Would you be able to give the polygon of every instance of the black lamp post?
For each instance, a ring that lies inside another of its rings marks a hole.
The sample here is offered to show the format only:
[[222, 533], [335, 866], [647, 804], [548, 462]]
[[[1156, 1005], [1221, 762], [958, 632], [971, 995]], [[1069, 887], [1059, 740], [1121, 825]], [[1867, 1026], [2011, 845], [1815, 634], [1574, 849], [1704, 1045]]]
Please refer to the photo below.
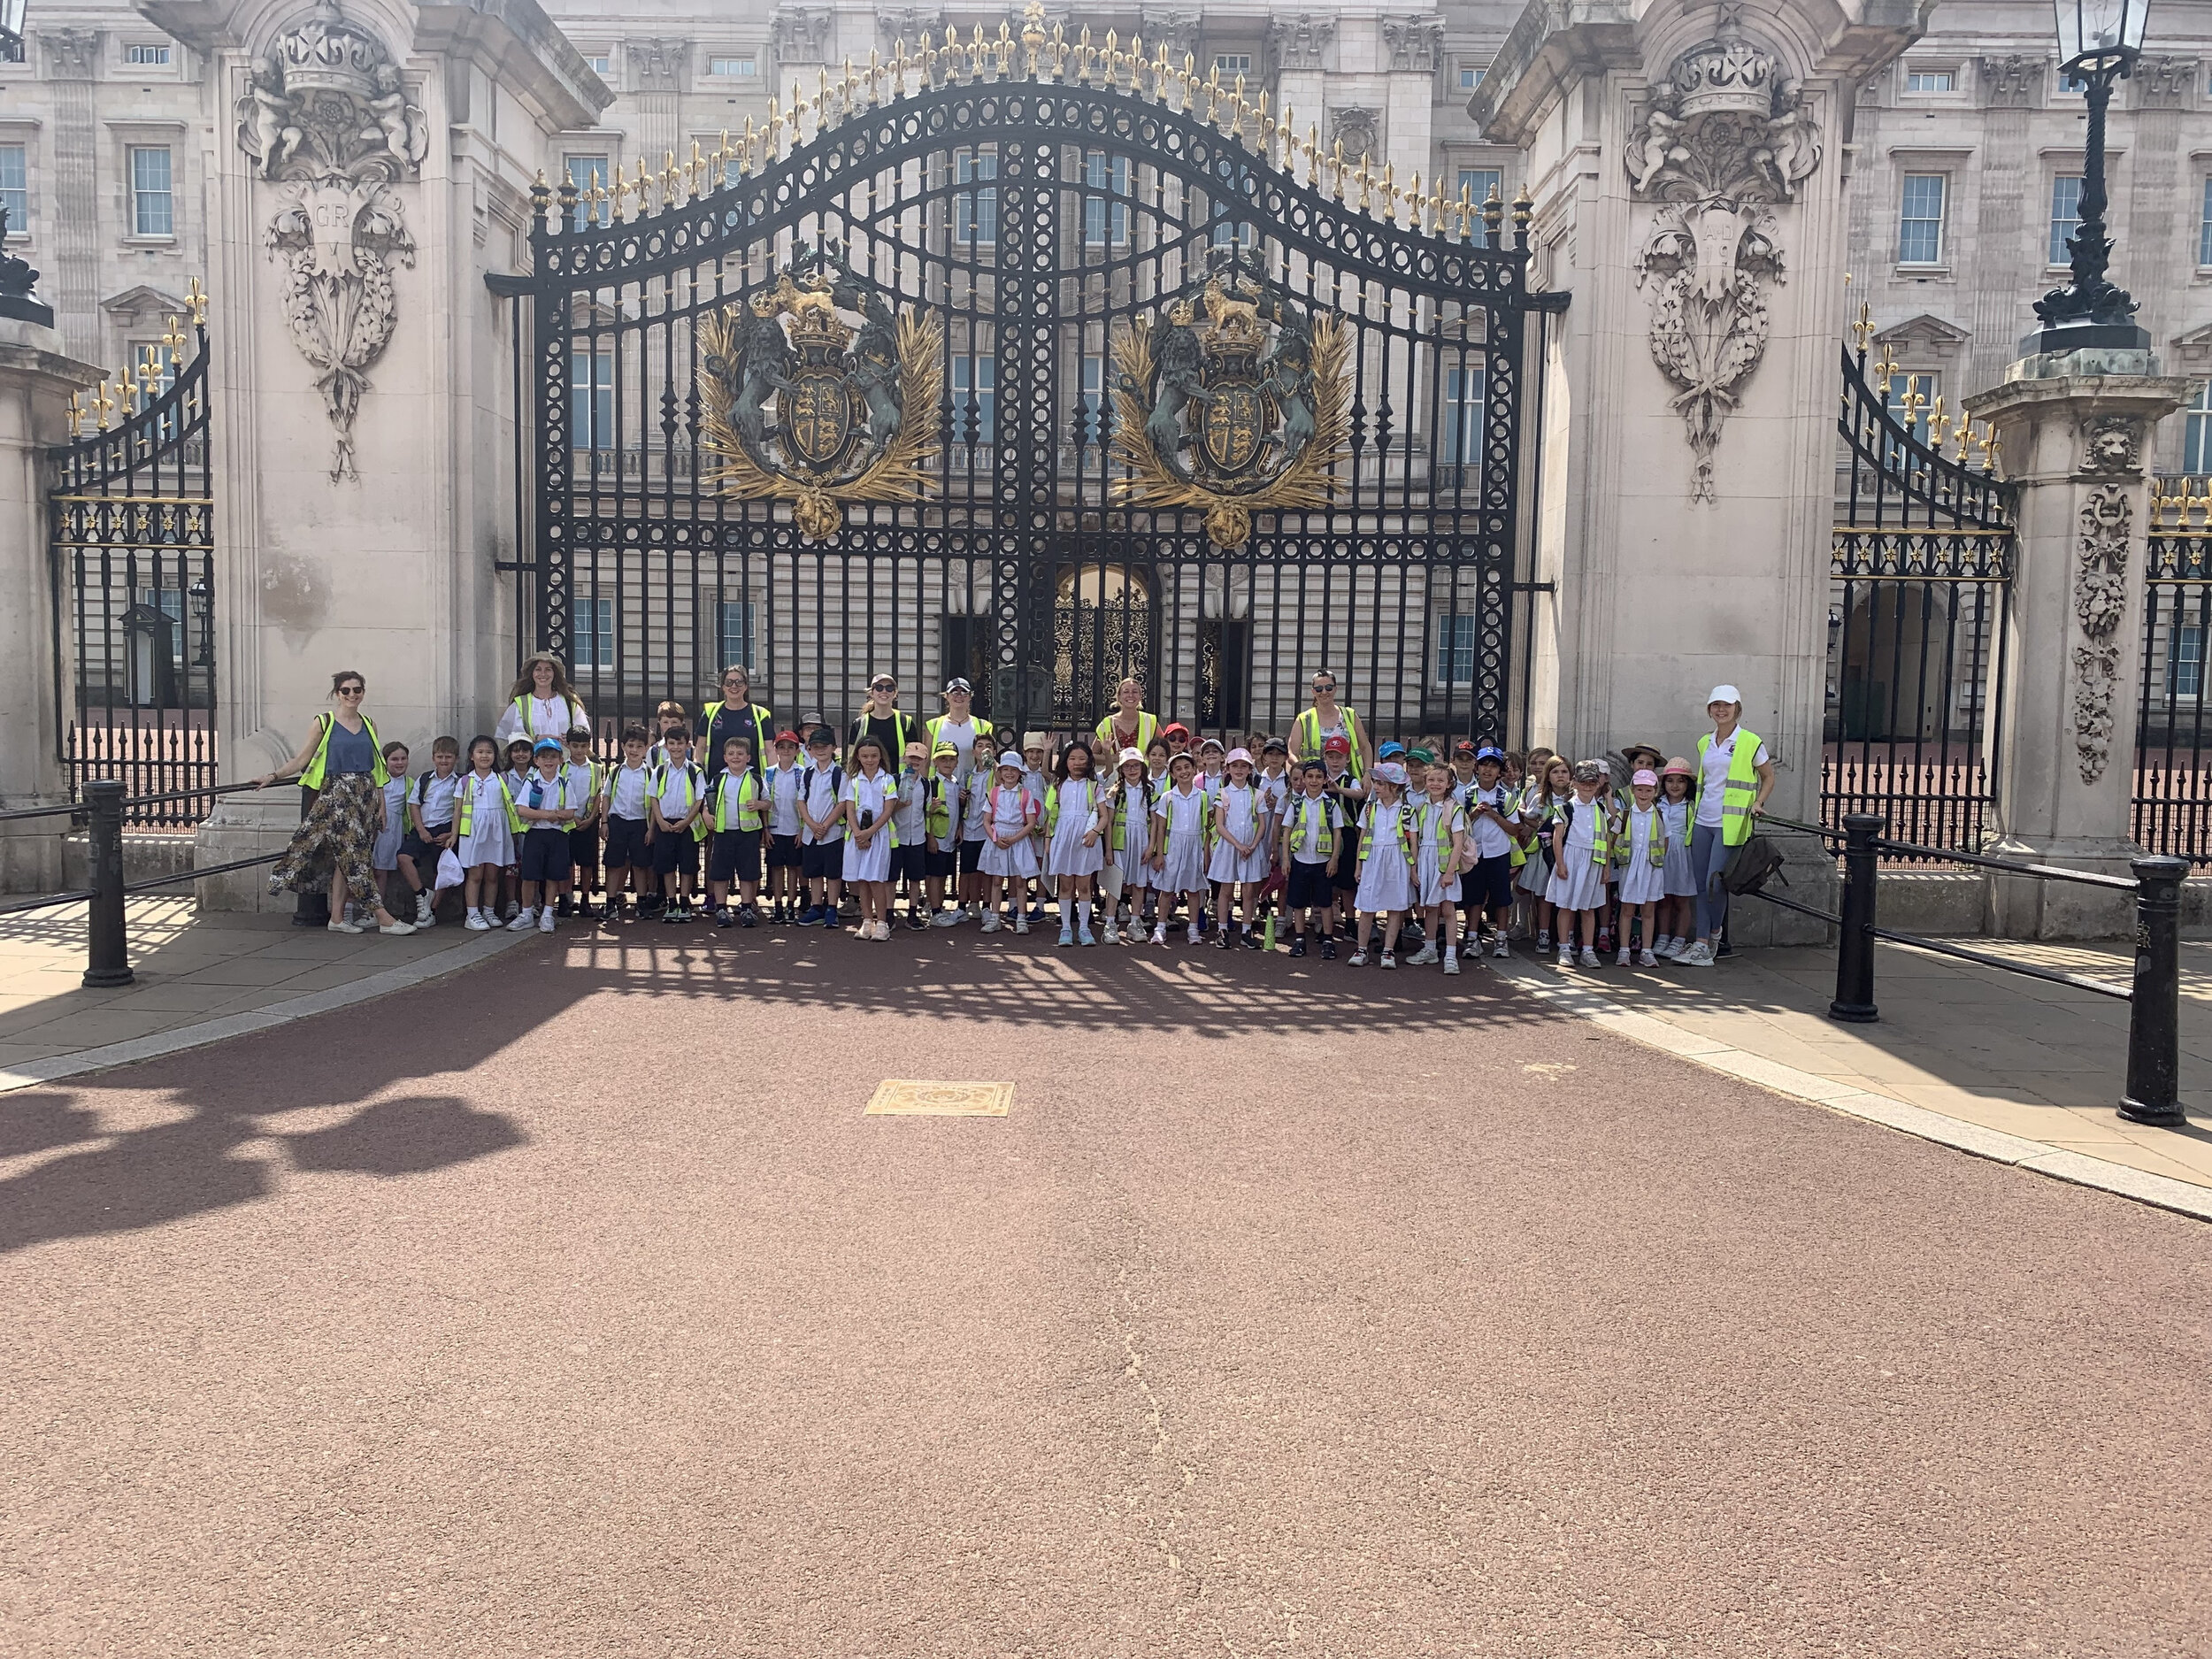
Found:
[[2105, 120], [2114, 86], [2129, 76], [2141, 50], [2147, 25], [2147, 0], [2055, 0], [2062, 73], [2084, 82], [2087, 108], [2087, 132], [2078, 231], [2068, 243], [2072, 273], [2069, 283], [2047, 294], [2032, 307], [2044, 326], [2022, 339], [2023, 356], [2087, 349], [2148, 349], [2149, 334], [2131, 320], [2138, 303], [2106, 277], [2113, 244], [2106, 234]]

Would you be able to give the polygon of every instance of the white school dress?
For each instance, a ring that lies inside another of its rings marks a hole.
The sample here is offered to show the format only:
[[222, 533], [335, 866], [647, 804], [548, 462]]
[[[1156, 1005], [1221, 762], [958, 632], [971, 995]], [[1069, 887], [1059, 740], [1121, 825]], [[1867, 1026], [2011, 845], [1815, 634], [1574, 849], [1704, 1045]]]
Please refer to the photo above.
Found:
[[1056, 824], [1048, 849], [1048, 872], [1054, 877], [1094, 875], [1104, 867], [1105, 858], [1102, 835], [1086, 847], [1083, 837], [1097, 827], [1097, 787], [1091, 779], [1071, 779], [1062, 781], [1056, 787]]
[[1408, 862], [1405, 845], [1407, 826], [1418, 826], [1414, 811], [1405, 803], [1386, 807], [1379, 801], [1369, 803], [1361, 811], [1363, 864], [1354, 902], [1357, 910], [1376, 914], [1409, 909], [1414, 901], [1413, 872]]
[[1570, 816], [1563, 855], [1544, 892], [1547, 901], [1562, 910], [1576, 911], [1595, 910], [1604, 904], [1606, 867], [1593, 858], [1597, 821], [1605, 806], [1601, 798], [1586, 803], [1576, 801], [1564, 803], [1563, 810]]
[[856, 822], [862, 813], [873, 813], [876, 831], [864, 849], [852, 834], [846, 834], [842, 859], [842, 879], [850, 882], [879, 882], [889, 880], [892, 826], [886, 818], [895, 794], [890, 776], [879, 772], [872, 780], [857, 772], [846, 780], [840, 797], [854, 808], [852, 817]]
[[[1425, 802], [1417, 810], [1417, 903], [1432, 906], [1445, 902], [1457, 902], [1460, 879], [1455, 873], [1447, 885], [1442, 872], [1465, 829], [1465, 817], [1458, 803], [1448, 796], [1442, 802]], [[1440, 833], [1448, 838], [1445, 849], [1440, 853], [1438, 843]]]
[[1626, 863], [1617, 871], [1618, 899], [1624, 905], [1655, 902], [1665, 896], [1664, 865], [1653, 864], [1650, 856], [1656, 838], [1663, 849], [1664, 820], [1657, 808], [1640, 809], [1632, 804], [1626, 815], [1625, 836], [1628, 841]]
[[1693, 803], [1689, 801], [1670, 802], [1662, 799], [1656, 805], [1666, 826], [1667, 844], [1663, 876], [1663, 893], [1665, 897], [1696, 897], [1698, 890], [1690, 853], [1690, 816]]
[[[515, 862], [516, 851], [501, 787], [502, 779], [498, 773], [480, 775], [472, 772], [460, 786], [470, 800], [471, 830], [458, 845], [458, 857], [465, 869], [482, 864], [507, 864]], [[457, 794], [457, 824], [459, 797]]]
[[1166, 821], [1163, 865], [1153, 874], [1152, 885], [1164, 893], [1200, 893], [1206, 889], [1204, 833], [1207, 799], [1203, 791], [1194, 787], [1187, 793], [1172, 787], [1156, 803], [1155, 816]]
[[[986, 789], [980, 822], [987, 828], [978, 867], [984, 876], [1031, 878], [1039, 873], [1033, 841], [1025, 831], [1035, 824], [1039, 809], [1025, 786], [1004, 787], [992, 782]], [[999, 837], [1011, 838], [1011, 845], [999, 845]]]
[[[1214, 802], [1215, 838], [1206, 871], [1209, 881], [1240, 883], [1263, 881], [1271, 864], [1264, 830], [1264, 809], [1260, 793], [1255, 786], [1226, 783]], [[1254, 841], [1252, 852], [1240, 854], [1228, 838], [1233, 833], [1240, 840]]]
[[1153, 886], [1154, 873], [1148, 861], [1152, 829], [1152, 817], [1145, 785], [1120, 783], [1121, 796], [1117, 821], [1123, 845], [1110, 855], [1121, 872], [1124, 888], [1142, 888]]
[[396, 871], [399, 849], [406, 831], [406, 802], [411, 782], [404, 777], [394, 777], [384, 787], [385, 820], [373, 842], [371, 856], [372, 870], [380, 872]]
[[1518, 889], [1540, 898], [1547, 895], [1550, 872], [1548, 856], [1551, 827], [1558, 817], [1558, 803], [1541, 803], [1532, 795], [1524, 803], [1522, 816], [1524, 825], [1534, 825], [1537, 833], [1527, 845], [1525, 860], [1519, 872]]

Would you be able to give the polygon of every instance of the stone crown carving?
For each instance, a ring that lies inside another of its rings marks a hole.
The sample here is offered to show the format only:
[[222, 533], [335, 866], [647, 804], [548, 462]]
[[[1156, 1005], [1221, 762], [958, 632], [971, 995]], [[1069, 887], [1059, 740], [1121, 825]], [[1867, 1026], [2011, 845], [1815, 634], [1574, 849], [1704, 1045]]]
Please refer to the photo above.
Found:
[[1331, 143], [1340, 146], [1342, 154], [1348, 160], [1378, 155], [1380, 150], [1379, 111], [1372, 107], [1348, 106], [1329, 111]]
[[1786, 80], [1779, 58], [1749, 41], [1724, 34], [1681, 53], [1653, 93], [1625, 146], [1624, 163], [1634, 197], [1657, 204], [1636, 269], [1653, 306], [1648, 343], [1655, 364], [1674, 386], [1695, 463], [1691, 499], [1714, 499], [1713, 461], [1724, 422], [1763, 357], [1769, 333], [1766, 289], [1783, 279], [1784, 259], [1775, 235], [1775, 207], [1795, 201], [1799, 187], [1819, 165], [1823, 152], [1818, 127], [1799, 89]]
[[353, 429], [361, 397], [370, 388], [366, 370], [381, 356], [396, 323], [394, 265], [413, 265], [415, 250], [394, 184], [419, 177], [429, 139], [425, 113], [410, 96], [388, 50], [376, 34], [346, 18], [335, 0], [319, 0], [311, 18], [283, 34], [250, 69], [248, 90], [236, 105], [236, 141], [264, 178], [280, 186], [284, 201], [264, 227], [264, 250], [284, 268], [281, 303], [296, 347], [319, 373], [317, 381], [335, 434], [331, 478], [355, 476]]

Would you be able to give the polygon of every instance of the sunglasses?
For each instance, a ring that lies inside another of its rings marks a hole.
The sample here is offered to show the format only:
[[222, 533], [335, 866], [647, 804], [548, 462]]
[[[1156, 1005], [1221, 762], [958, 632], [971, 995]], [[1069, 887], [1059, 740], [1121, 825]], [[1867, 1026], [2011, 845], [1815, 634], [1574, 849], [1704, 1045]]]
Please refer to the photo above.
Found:
[[365, 695], [365, 687], [358, 685], [350, 685], [339, 687], [337, 695], [343, 696], [359, 696]]

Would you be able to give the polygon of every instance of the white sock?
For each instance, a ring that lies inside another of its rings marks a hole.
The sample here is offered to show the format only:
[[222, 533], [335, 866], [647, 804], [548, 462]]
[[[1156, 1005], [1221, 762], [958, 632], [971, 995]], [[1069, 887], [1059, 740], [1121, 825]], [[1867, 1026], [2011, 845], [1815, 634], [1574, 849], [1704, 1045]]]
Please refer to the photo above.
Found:
[[1090, 927], [1094, 912], [1094, 901], [1078, 900], [1075, 904], [1079, 926], [1085, 930]]

